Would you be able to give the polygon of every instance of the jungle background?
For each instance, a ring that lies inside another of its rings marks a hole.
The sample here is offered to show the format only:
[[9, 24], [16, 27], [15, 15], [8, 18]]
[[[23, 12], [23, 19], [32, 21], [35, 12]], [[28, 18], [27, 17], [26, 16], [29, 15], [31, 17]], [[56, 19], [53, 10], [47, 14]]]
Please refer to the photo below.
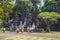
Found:
[[[11, 28], [11, 26], [16, 26], [15, 28], [19, 28], [18, 26], [22, 23], [25, 26], [26, 29], [28, 26], [32, 26], [34, 24], [36, 28], [35, 30], [38, 30], [39, 31], [41, 28], [44, 29], [45, 31], [49, 32], [49, 31], [60, 31], [60, 0], [0, 0], [0, 28], [5, 27], [5, 28]], [[12, 24], [13, 24], [13, 25]], [[39, 29], [39, 30], [38, 30]]]

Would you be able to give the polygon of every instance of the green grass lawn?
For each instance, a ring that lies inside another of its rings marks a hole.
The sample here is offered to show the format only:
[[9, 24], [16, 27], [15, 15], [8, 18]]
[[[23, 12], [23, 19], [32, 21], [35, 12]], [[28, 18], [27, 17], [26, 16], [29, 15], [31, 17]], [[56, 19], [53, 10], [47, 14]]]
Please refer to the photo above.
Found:
[[[24, 35], [23, 34], [21, 35], [19, 34], [19, 35], [13, 35], [13, 36], [10, 36], [11, 34], [4, 34], [4, 33], [0, 33], [0, 38], [1, 36], [4, 37], [4, 36], [7, 36], [6, 38], [2, 38], [2, 39], [0, 39], [0, 40], [60, 40], [60, 37], [59, 34], [60, 34], [60, 32], [51, 32], [51, 33], [33, 33], [33, 34], [55, 34], [59, 36], [58, 38], [40, 37], [39, 36], [38, 37], [37, 36], [27, 36], [27, 35]], [[9, 36], [9, 37], [8, 36]]]
[[24, 36], [18, 35], [20, 36], [15, 36], [2, 39], [0, 40], [60, 40], [60, 38], [50, 38], [44, 37], [40, 37], [28, 36]]

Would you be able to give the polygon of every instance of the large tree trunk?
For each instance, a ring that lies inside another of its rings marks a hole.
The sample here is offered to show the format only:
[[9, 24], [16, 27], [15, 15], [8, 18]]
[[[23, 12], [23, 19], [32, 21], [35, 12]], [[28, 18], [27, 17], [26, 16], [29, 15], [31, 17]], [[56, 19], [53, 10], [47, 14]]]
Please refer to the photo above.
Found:
[[50, 32], [51, 30], [50, 31], [50, 26], [49, 21], [45, 20], [46, 26], [47, 24], [46, 31], [46, 32]]
[[47, 25], [46, 32], [50, 32], [51, 30], [50, 29], [50, 25]]

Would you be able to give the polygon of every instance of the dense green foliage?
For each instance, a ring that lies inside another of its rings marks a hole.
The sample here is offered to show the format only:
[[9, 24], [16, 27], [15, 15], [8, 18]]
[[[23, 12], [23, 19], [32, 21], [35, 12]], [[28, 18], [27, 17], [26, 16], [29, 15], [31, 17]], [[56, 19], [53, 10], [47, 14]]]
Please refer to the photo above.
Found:
[[51, 1], [45, 1], [45, 3], [43, 7], [42, 6], [42, 11], [50, 11], [48, 12], [56, 11], [57, 3], [57, 1], [53, 0], [49, 0]]
[[52, 23], [57, 23], [57, 20], [60, 16], [58, 13], [54, 12], [43, 12], [39, 14], [38, 17], [44, 20], [47, 26], [48, 33], [50, 30], [50, 25], [54, 24]]
[[[38, 24], [36, 23], [40, 22], [37, 20], [42, 19], [45, 21], [45, 22], [47, 26], [53, 25], [52, 23], [56, 22], [57, 22], [57, 20], [60, 16], [60, 14], [56, 13], [58, 12], [57, 9], [58, 8], [60, 10], [58, 6], [56, 6], [60, 3], [58, 1], [54, 0], [44, 0], [44, 4], [45, 5], [41, 6], [41, 0], [0, 0], [0, 19], [2, 22], [1, 21], [0, 24], [3, 22], [6, 22], [8, 23], [8, 21], [14, 18], [15, 12], [18, 16], [19, 14], [20, 19], [23, 20], [24, 23], [25, 19], [28, 19], [25, 21], [29, 22], [28, 24], [32, 23], [30, 22], [34, 23], [35, 23], [36, 27]], [[18, 19], [19, 19], [19, 18], [18, 17]], [[2, 21], [2, 20], [3, 20], [4, 21]], [[27, 21], [27, 20], [28, 20], [29, 21]], [[47, 27], [47, 28], [48, 28], [49, 27]], [[51, 23], [50, 23], [50, 22], [51, 22]]]

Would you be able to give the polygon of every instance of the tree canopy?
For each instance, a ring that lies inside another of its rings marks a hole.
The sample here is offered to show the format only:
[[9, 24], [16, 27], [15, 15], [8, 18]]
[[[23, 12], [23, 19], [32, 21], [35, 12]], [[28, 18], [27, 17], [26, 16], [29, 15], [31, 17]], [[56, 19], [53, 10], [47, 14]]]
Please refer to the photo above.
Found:
[[57, 19], [60, 18], [60, 15], [58, 13], [54, 12], [43, 12], [39, 14], [38, 17], [45, 21], [45, 22], [47, 26], [48, 31], [50, 31], [50, 27], [49, 29], [50, 25], [54, 24], [52, 23], [57, 23]]

